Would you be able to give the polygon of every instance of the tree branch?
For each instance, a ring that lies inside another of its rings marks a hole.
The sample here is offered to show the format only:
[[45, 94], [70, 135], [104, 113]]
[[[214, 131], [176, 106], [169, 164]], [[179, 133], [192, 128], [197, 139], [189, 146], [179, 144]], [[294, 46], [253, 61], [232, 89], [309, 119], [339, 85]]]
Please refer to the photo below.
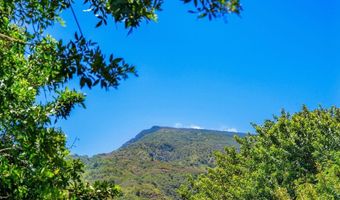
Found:
[[9, 195], [5, 196], [0, 196], [0, 199], [8, 199], [9, 197]]
[[0, 149], [0, 153], [4, 151], [6, 151], [14, 148], [10, 147], [7, 147], [9, 148]]
[[26, 45], [27, 43], [21, 40], [14, 38], [11, 37], [4, 34], [0, 33], [0, 38], [3, 38], [13, 42], [15, 42]]

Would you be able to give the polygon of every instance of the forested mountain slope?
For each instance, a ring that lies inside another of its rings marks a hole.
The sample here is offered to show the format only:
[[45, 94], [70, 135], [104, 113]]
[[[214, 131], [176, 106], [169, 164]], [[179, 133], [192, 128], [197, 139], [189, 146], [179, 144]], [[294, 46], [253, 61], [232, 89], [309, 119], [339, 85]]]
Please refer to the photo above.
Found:
[[86, 169], [85, 178], [90, 181], [103, 180], [114, 181], [122, 187], [124, 194], [123, 199], [177, 199], [176, 189], [185, 179], [189, 175], [204, 172], [207, 166], [212, 166], [212, 152], [215, 150], [222, 150], [224, 146], [238, 146], [232, 135], [237, 134], [241, 136], [245, 134], [218, 131], [197, 129], [181, 129], [155, 126], [150, 129], [142, 131], [133, 139], [129, 141], [117, 150], [107, 154], [102, 154], [91, 157], [80, 157], [86, 164]]

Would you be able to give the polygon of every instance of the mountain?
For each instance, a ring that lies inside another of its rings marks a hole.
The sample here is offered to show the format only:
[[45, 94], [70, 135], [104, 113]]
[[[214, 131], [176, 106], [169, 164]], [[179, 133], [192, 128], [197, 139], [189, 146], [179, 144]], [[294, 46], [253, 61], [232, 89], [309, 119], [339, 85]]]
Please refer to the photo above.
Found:
[[159, 200], [166, 199], [178, 199], [176, 190], [180, 184], [184, 182], [188, 175], [194, 175], [205, 171], [207, 167], [211, 167], [213, 164], [212, 152], [216, 150], [222, 150], [226, 146], [238, 146], [233, 137], [235, 135], [243, 136], [245, 134], [211, 130], [174, 128], [154, 126], [150, 129], [140, 132], [137, 136], [126, 143], [117, 150], [107, 154], [101, 154], [90, 157], [80, 157], [86, 165], [85, 179], [91, 182], [98, 180], [103, 180], [114, 181], [122, 187], [124, 194], [123, 200], [146, 199], [155, 199]]

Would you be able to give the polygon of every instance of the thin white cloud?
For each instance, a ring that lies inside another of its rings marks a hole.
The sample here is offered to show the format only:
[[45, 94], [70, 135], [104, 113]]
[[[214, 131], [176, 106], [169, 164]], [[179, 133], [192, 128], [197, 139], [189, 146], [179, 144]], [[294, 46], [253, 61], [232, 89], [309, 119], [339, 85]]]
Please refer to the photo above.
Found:
[[199, 129], [204, 129], [204, 128], [198, 125], [194, 124], [186, 125], [179, 122], [178, 122], [174, 124], [174, 127], [177, 128], [184, 128]]
[[231, 132], [237, 132], [239, 131], [235, 128], [227, 128], [226, 131]]
[[189, 126], [189, 128], [196, 129], [203, 129], [203, 127], [196, 125], [193, 124]]

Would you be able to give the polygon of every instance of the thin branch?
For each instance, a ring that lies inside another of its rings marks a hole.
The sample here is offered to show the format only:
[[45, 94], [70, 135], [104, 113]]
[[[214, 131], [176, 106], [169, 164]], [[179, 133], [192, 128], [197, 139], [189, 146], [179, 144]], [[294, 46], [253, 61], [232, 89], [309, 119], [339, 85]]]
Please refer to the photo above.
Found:
[[69, 149], [73, 149], [71, 148], [75, 147], [75, 143], [80, 139], [77, 137], [76, 136], [73, 142], [69, 148]]
[[0, 199], [7, 199], [11, 196], [8, 195], [6, 196], [0, 196]]
[[7, 147], [9, 148], [0, 149], [0, 153], [4, 151], [10, 150], [14, 148], [10, 147]]
[[21, 40], [8, 36], [4, 34], [0, 33], [0, 38], [3, 38], [13, 42], [18, 42], [18, 43], [26, 45], [27, 43]]
[[75, 20], [77, 26], [82, 37], [84, 37], [81, 27], [75, 12], [72, 5], [71, 1], [69, 0], [69, 3], [73, 17]]

